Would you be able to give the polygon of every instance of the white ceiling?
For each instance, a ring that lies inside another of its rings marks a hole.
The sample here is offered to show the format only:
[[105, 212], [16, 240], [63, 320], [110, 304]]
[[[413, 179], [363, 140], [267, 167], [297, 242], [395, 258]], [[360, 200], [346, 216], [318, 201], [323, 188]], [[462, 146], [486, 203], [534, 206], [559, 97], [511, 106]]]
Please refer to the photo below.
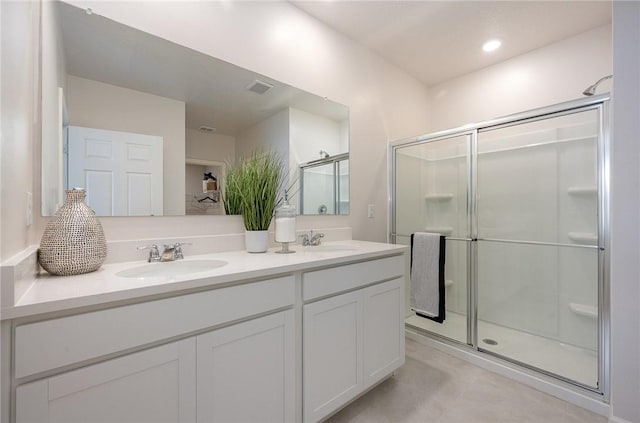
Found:
[[[326, 0], [322, 1], [290, 0], [297, 7], [370, 49], [428, 85], [433, 85], [508, 59], [611, 22], [611, 1], [368, 1], [364, 0], [356, 1]], [[491, 38], [498, 38], [504, 41], [500, 49], [490, 54], [484, 53], [481, 49], [482, 43]]]

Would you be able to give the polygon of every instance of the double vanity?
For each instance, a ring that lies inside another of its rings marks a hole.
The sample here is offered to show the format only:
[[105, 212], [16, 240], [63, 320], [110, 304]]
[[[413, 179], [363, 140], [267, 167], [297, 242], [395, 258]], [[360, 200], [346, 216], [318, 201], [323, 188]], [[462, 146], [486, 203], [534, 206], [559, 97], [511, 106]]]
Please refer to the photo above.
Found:
[[394, 245], [356, 241], [343, 241], [305, 248], [298, 246], [296, 254], [250, 254], [240, 251], [206, 254], [166, 263], [113, 263], [89, 274], [67, 277], [39, 276], [15, 304], [2, 310], [3, 350], [2, 361], [3, 411], [10, 407], [11, 422], [167, 421], [178, 422], [316, 422], [324, 419], [385, 378], [404, 363], [404, 280], [406, 247]]

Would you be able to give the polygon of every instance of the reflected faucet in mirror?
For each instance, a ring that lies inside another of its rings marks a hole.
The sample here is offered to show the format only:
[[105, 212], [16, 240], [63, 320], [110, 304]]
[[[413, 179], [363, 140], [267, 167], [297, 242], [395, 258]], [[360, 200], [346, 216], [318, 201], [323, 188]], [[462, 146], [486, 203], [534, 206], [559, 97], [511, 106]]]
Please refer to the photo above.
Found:
[[[61, 193], [70, 184], [87, 187], [87, 203], [101, 216], [151, 216], [197, 214], [215, 215], [225, 213], [219, 204], [194, 201], [194, 196], [202, 197], [202, 172], [216, 176], [218, 191], [225, 182], [225, 163], [247, 155], [256, 147], [275, 149], [285, 158], [291, 174], [303, 163], [329, 156], [329, 152], [349, 153], [349, 109], [343, 105], [130, 27], [66, 3], [54, 1], [43, 3], [42, 65], [42, 214], [53, 215], [61, 203]], [[271, 88], [260, 94], [246, 88], [255, 80], [266, 81]], [[348, 209], [329, 206], [326, 214], [348, 214]], [[313, 187], [313, 178], [307, 178], [307, 188], [317, 191], [326, 191], [329, 185]], [[73, 128], [84, 128], [85, 136], [78, 138]], [[157, 72], [158, 58], [164, 61], [163, 72]], [[317, 214], [317, 207], [308, 208], [303, 214]], [[342, 201], [347, 201], [348, 189], [342, 189]], [[126, 163], [115, 156], [134, 158]], [[137, 140], [145, 136], [145, 149]], [[211, 198], [216, 198], [214, 191], [207, 191]], [[289, 139], [280, 136], [288, 132]]]

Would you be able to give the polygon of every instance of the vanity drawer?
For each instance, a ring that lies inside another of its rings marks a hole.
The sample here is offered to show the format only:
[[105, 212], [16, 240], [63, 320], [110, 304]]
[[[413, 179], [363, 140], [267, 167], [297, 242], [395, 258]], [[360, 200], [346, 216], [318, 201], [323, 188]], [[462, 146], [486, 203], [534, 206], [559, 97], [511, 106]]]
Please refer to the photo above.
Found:
[[103, 310], [17, 326], [15, 330], [15, 377], [19, 378], [150, 343], [200, 330], [288, 306], [294, 303], [294, 276], [287, 276], [257, 282]]
[[400, 277], [404, 274], [404, 255], [399, 255], [390, 257], [357, 263], [304, 273], [302, 277], [303, 285], [303, 301], [309, 301], [314, 299], [331, 295], [357, 288], [363, 286], [382, 281]]

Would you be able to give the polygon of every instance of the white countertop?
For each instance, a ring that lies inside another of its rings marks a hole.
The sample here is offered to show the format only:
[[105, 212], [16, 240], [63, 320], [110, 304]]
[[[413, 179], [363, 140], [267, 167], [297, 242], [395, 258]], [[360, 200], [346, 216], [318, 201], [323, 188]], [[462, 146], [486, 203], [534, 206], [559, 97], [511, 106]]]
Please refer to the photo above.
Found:
[[[224, 266], [202, 272], [170, 277], [144, 278], [124, 278], [116, 275], [119, 271], [146, 264], [144, 261], [117, 263], [102, 266], [98, 271], [74, 276], [52, 276], [43, 272], [34, 281], [26, 293], [12, 306], [2, 308], [0, 316], [2, 320], [117, 302], [138, 299], [142, 300], [146, 297], [186, 291], [229, 284], [255, 278], [263, 278], [280, 274], [396, 254], [406, 251], [408, 246], [350, 240], [324, 243], [319, 247], [304, 247], [297, 245], [290, 248], [298, 252], [291, 254], [278, 254], [274, 252], [280, 248], [270, 249], [267, 253], [251, 254], [244, 251], [221, 252], [187, 257], [183, 261], [196, 260], [222, 260], [228, 262]], [[166, 263], [156, 263], [153, 265], [162, 266]]]

